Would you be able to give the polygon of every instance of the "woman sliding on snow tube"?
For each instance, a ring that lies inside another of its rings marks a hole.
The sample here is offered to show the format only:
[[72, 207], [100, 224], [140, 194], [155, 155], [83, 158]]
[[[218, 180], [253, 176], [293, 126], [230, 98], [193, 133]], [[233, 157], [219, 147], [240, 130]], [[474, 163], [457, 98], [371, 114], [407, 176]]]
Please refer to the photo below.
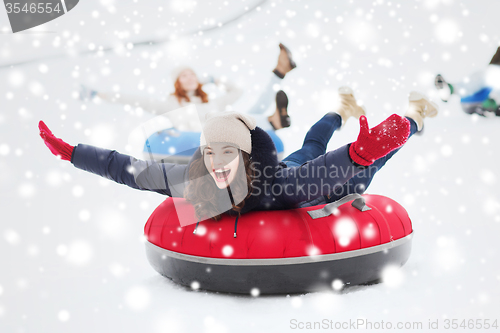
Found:
[[500, 116], [500, 46], [490, 62], [490, 64], [481, 70], [473, 73], [469, 76], [464, 78], [461, 82], [451, 84], [446, 81], [442, 75], [438, 74], [435, 79], [435, 85], [439, 92], [441, 98], [445, 103], [450, 99], [453, 94], [459, 95], [461, 99], [461, 104], [463, 111], [469, 114], [478, 114], [482, 116]]
[[[279, 163], [270, 137], [249, 116], [235, 112], [222, 112], [211, 115], [206, 121], [200, 140], [201, 144], [187, 165], [144, 161], [113, 151], [82, 144], [74, 147], [55, 137], [42, 121], [39, 125], [40, 135], [53, 154], [71, 162], [76, 167], [140, 190], [147, 190], [173, 197], [185, 197], [194, 207], [198, 221], [208, 219], [218, 220], [224, 212], [237, 216], [253, 210], [291, 209], [301, 205], [310, 205], [313, 201], [337, 199], [353, 192], [363, 193], [378, 169], [405, 143], [410, 136], [421, 129], [425, 118], [437, 115], [437, 107], [420, 94], [411, 92], [409, 106], [404, 118], [393, 114], [376, 127], [369, 129], [363, 109], [358, 106], [350, 88], [340, 88], [341, 103], [337, 110], [327, 114], [313, 126], [306, 136], [303, 147]], [[360, 132], [356, 141], [333, 151], [325, 152], [327, 143], [334, 131], [351, 117], [359, 118]]]
[[[168, 118], [174, 127], [179, 130], [199, 132], [198, 121], [193, 121], [193, 118], [181, 113], [171, 112], [189, 105], [195, 105], [200, 120], [203, 124], [207, 113], [223, 111], [242, 96], [243, 91], [235, 85], [229, 81], [222, 82], [211, 78], [205, 83], [212, 83], [225, 86], [226, 94], [211, 100], [202, 89], [203, 85], [192, 68], [185, 66], [181, 66], [174, 69], [172, 74], [175, 90], [165, 101], [153, 100], [145, 98], [126, 96], [118, 94], [98, 92], [82, 86], [80, 97], [83, 100], [91, 99], [97, 96], [107, 101], [137, 106], [155, 115], [162, 115]], [[289, 49], [279, 43], [280, 51], [277, 64], [267, 84], [253, 106], [244, 112], [257, 119], [257, 125], [264, 130], [276, 130], [290, 126], [290, 118], [287, 112], [287, 98], [283, 91], [276, 93], [273, 87], [280, 84], [285, 75], [296, 67]], [[276, 110], [274, 114], [268, 117], [263, 115], [274, 102], [276, 97]]]

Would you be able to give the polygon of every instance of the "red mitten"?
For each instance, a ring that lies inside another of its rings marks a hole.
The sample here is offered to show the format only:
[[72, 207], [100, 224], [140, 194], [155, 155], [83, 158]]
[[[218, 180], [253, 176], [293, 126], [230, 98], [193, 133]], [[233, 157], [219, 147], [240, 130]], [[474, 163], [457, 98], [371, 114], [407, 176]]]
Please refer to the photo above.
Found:
[[68, 144], [60, 139], [55, 137], [43, 121], [40, 121], [39, 124], [40, 135], [46, 145], [54, 155], [59, 156], [64, 160], [70, 161], [74, 147]]
[[369, 166], [376, 160], [385, 156], [392, 151], [402, 146], [408, 139], [410, 132], [410, 122], [405, 118], [394, 114], [372, 129], [369, 129], [366, 117], [362, 115], [359, 120], [360, 124], [360, 132], [357, 141], [352, 143], [349, 150], [350, 158], [356, 163], [363, 166]]

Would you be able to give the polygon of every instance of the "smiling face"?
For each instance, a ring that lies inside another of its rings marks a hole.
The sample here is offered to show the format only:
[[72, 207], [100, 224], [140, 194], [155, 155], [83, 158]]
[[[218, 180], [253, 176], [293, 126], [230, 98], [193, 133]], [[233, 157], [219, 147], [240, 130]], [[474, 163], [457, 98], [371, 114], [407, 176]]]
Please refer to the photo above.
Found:
[[227, 143], [220, 143], [216, 144], [211, 144], [204, 149], [204, 160], [205, 166], [215, 182], [215, 183], [219, 189], [227, 188], [235, 178], [236, 176], [240, 161], [239, 149]]
[[178, 79], [182, 89], [187, 92], [191, 92], [195, 91], [198, 87], [199, 83], [198, 79], [196, 75], [193, 71], [189, 69], [184, 69], [179, 75]]

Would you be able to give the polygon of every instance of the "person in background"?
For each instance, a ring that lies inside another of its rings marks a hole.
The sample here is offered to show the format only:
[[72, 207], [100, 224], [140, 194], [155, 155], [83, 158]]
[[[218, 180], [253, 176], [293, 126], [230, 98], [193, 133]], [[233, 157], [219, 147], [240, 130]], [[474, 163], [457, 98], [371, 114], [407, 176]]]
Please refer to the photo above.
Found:
[[[163, 115], [167, 117], [175, 128], [185, 131], [195, 131], [199, 130], [198, 124], [193, 122], [191, 117], [176, 113], [170, 112], [192, 104], [196, 105], [196, 109], [202, 124], [209, 113], [224, 111], [242, 96], [243, 91], [229, 80], [221, 81], [210, 76], [206, 82], [201, 82], [195, 71], [190, 66], [179, 66], [172, 71], [171, 76], [174, 83], [174, 92], [169, 95], [166, 100], [153, 100], [149, 98], [101, 92], [82, 86], [80, 92], [80, 99], [87, 100], [98, 97], [106, 101], [139, 107], [154, 115]], [[296, 64], [289, 49], [280, 43], [280, 51], [276, 67], [273, 70], [266, 85], [256, 101], [245, 113], [250, 115], [256, 119], [258, 126], [265, 130], [277, 130], [291, 126], [291, 122], [287, 110], [287, 98], [283, 91], [276, 93], [273, 87], [282, 83], [287, 73], [296, 68]], [[219, 86], [224, 86], [225, 94], [211, 100], [208, 95], [203, 89], [203, 84], [213, 83]], [[273, 115], [268, 117], [264, 115], [267, 110], [276, 100], [276, 110]]]
[[469, 114], [478, 114], [482, 116], [500, 116], [500, 46], [488, 65], [479, 71], [473, 73], [467, 77], [463, 78], [460, 82], [448, 83], [440, 73], [435, 77], [435, 85], [439, 92], [440, 97], [445, 103], [454, 95], [458, 95], [461, 99], [461, 104], [463, 111]]

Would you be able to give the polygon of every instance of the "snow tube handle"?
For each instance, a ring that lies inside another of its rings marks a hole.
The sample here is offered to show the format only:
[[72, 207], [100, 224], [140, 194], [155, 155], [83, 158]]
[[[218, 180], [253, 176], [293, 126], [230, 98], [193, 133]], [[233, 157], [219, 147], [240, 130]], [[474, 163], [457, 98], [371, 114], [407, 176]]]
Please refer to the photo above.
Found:
[[359, 210], [363, 212], [367, 211], [372, 209], [366, 205], [365, 200], [359, 193], [355, 193], [347, 195], [340, 199], [336, 201], [326, 205], [322, 208], [317, 210], [308, 211], [308, 213], [312, 219], [316, 219], [328, 216], [332, 214], [338, 207], [352, 200], [354, 200], [351, 205]]

